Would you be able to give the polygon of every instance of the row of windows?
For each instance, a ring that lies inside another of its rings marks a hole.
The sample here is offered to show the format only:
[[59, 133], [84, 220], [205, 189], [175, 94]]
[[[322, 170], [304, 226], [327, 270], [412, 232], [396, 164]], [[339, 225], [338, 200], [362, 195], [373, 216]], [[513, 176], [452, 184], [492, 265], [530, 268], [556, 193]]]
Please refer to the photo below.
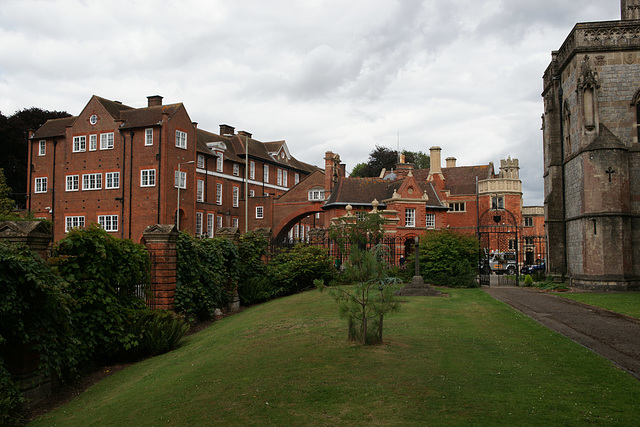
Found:
[[[109, 132], [100, 134], [100, 144], [99, 146], [100, 150], [109, 150], [114, 148], [114, 132]], [[72, 152], [85, 152], [87, 149], [87, 137], [87, 135], [73, 136]], [[98, 134], [91, 134], [89, 137], [88, 151], [96, 151], [98, 148]], [[152, 128], [145, 129], [145, 146], [153, 146], [153, 137], [154, 133]], [[46, 141], [42, 140], [39, 143], [39, 155], [42, 156], [46, 155]], [[186, 133], [184, 140], [186, 145]]]
[[[405, 227], [416, 227], [416, 213], [415, 209], [409, 208], [405, 210]], [[435, 213], [426, 213], [425, 221], [426, 220], [425, 224], [426, 228], [435, 228]]]
[[[118, 215], [98, 215], [98, 223], [105, 231], [110, 232], [118, 232]], [[73, 228], [83, 228], [85, 225], [85, 216], [65, 216], [65, 233], [70, 231]]]
[[[103, 188], [103, 180], [102, 173], [82, 174], [82, 191], [99, 190]], [[153, 187], [156, 183], [156, 169], [141, 170], [141, 176], [140, 187]], [[120, 182], [120, 172], [105, 172], [104, 189], [118, 189]], [[66, 192], [80, 191], [80, 175], [66, 175]], [[46, 193], [48, 188], [48, 177], [35, 178], [35, 184], [34, 193]]]
[[[289, 173], [287, 170], [278, 168], [277, 171], [277, 185], [281, 186], [288, 187], [288, 177]], [[216, 159], [216, 172], [223, 172], [223, 165], [224, 157], [223, 153], [219, 152]], [[263, 165], [263, 180], [265, 183], [269, 183], [269, 173], [270, 169], [268, 164]], [[256, 165], [254, 161], [250, 161], [249, 175], [249, 179], [255, 180], [255, 175]], [[197, 161], [198, 168], [202, 169], [205, 168], [205, 157], [202, 155], [198, 155]], [[233, 167], [233, 176], [240, 176], [240, 165], [234, 162]], [[294, 182], [296, 186], [299, 183], [300, 179], [299, 173], [294, 173]]]

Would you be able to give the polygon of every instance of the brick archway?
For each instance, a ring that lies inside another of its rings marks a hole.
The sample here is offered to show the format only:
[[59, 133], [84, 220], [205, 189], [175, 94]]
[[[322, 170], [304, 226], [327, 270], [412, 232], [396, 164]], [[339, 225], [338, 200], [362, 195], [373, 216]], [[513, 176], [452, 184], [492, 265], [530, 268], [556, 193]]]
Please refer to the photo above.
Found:
[[[309, 203], [284, 216], [273, 228], [273, 237], [283, 237], [294, 224], [309, 215], [322, 212], [322, 202], [316, 202], [314, 203]], [[279, 207], [276, 207], [276, 214]], [[279, 216], [275, 215], [276, 219]]]

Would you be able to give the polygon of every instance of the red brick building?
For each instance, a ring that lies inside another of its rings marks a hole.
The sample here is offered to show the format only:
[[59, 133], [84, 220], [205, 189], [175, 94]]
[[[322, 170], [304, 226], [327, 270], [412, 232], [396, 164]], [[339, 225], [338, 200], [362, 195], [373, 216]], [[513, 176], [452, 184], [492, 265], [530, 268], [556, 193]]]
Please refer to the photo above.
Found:
[[410, 240], [430, 230], [450, 229], [472, 234], [487, 234], [487, 249], [491, 251], [518, 252], [520, 264], [530, 264], [546, 258], [546, 246], [544, 237], [544, 212], [542, 207], [524, 207], [522, 199], [522, 184], [519, 178], [519, 164], [517, 159], [504, 159], [497, 174], [492, 163], [478, 166], [457, 166], [455, 158], [447, 158], [445, 168], [441, 164], [441, 147], [431, 147], [430, 152], [430, 169], [414, 169], [413, 165], [404, 163], [402, 158], [394, 171], [383, 171], [379, 178], [357, 178], [345, 177], [339, 156], [331, 152], [327, 153], [325, 159], [325, 190], [326, 202], [323, 207], [326, 213], [325, 228], [335, 219], [348, 215], [358, 215], [373, 211], [379, 212], [387, 219], [386, 232], [401, 239]]
[[139, 241], [146, 226], [154, 224], [172, 224], [179, 221], [179, 228], [192, 233], [214, 235], [218, 228], [236, 226], [242, 231], [260, 226], [265, 220], [270, 222], [272, 199], [281, 195], [318, 168], [298, 161], [291, 155], [285, 141], [259, 142], [246, 132], [235, 133], [233, 126], [221, 125], [219, 135], [199, 129], [189, 116], [183, 104], [163, 105], [161, 96], [149, 96], [146, 108], [133, 108], [119, 102], [93, 96], [78, 116], [48, 121], [31, 135], [29, 147], [28, 208], [35, 216], [52, 220], [55, 241], [63, 238], [68, 229], [97, 223], [114, 236]]

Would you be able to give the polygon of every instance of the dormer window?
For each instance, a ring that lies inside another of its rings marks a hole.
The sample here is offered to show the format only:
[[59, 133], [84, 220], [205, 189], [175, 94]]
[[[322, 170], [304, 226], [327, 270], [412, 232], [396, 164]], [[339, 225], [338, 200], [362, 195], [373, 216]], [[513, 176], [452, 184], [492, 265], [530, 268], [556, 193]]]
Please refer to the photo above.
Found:
[[320, 187], [314, 187], [308, 191], [308, 200], [311, 201], [321, 201], [325, 200], [324, 188]]

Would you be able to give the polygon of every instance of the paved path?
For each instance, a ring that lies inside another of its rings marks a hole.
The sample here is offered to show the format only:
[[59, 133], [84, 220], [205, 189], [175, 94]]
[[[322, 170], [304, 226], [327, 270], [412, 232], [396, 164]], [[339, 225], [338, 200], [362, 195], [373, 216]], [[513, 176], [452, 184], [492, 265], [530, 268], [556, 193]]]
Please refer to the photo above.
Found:
[[640, 379], [640, 321], [629, 317], [539, 291], [534, 288], [502, 287], [482, 287], [486, 292], [493, 297], [506, 303], [544, 325], [566, 336], [578, 343], [607, 358], [620, 367]]

